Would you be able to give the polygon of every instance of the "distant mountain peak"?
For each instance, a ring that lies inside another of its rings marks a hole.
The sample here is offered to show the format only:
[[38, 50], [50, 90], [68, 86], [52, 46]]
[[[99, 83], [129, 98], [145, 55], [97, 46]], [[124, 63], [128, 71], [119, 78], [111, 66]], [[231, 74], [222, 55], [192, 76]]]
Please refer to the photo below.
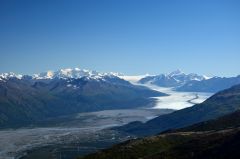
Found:
[[178, 69], [174, 71], [173, 71], [167, 75], [171, 76], [177, 75], [186, 74], [184, 72], [179, 69]]
[[56, 71], [49, 71], [34, 75], [33, 78], [40, 79], [45, 79], [62, 78], [80, 78], [85, 77], [94, 78], [98, 78], [104, 75], [105, 74], [100, 73], [96, 71], [86, 70], [87, 69], [73, 68], [75, 69], [69, 68], [65, 68], [67, 69], [60, 69]]
[[[203, 75], [204, 79], [207, 80], [212, 78], [214, 77], [208, 77], [210, 76]], [[215, 77], [217, 77], [216, 75]]]
[[3, 81], [10, 78], [14, 78], [21, 79], [23, 76], [19, 74], [16, 74], [12, 72], [8, 72], [10, 73], [4, 73], [0, 74], [0, 81]]
[[200, 75], [193, 73], [187, 74], [182, 71], [179, 69], [176, 70], [168, 74], [163, 74], [152, 76], [147, 76], [139, 80], [139, 83], [145, 84], [143, 83], [149, 83], [157, 85], [163, 87], [178, 87], [183, 85], [191, 81], [203, 81], [201, 80], [209, 79], [209, 77]]

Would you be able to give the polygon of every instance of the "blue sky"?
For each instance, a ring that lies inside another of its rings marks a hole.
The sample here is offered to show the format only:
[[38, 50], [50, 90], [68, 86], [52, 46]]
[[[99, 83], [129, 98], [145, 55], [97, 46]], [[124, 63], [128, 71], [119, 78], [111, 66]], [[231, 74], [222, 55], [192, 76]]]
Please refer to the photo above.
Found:
[[13, 72], [27, 74], [37, 73], [48, 70], [56, 70], [60, 68], [77, 67], [107, 72], [111, 71], [120, 72], [127, 74], [143, 74], [147, 73], [154, 74], [168, 72], [179, 68], [188, 73], [193, 72], [209, 75], [234, 76], [240, 73], [240, 1], [236, 0], [67, 0], [63, 1], [59, 0], [53, 0], [49, 1], [45, 0], [0, 0], [0, 72]]

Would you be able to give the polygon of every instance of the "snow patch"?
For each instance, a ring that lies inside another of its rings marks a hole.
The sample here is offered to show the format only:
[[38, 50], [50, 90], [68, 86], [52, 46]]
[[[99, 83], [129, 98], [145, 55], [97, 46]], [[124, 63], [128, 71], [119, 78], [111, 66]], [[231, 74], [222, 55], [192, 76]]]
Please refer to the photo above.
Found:
[[149, 76], [149, 74], [145, 74], [147, 75], [140, 75], [132, 76], [128, 76], [122, 75], [124, 76], [117, 76], [122, 79], [123, 79], [132, 83], [136, 83], [141, 79], [147, 76]]

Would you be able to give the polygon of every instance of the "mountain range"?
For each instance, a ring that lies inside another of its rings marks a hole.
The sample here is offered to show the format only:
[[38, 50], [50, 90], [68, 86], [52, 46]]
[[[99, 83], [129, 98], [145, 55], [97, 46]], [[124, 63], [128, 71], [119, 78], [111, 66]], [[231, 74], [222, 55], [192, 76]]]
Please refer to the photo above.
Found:
[[123, 80], [113, 73], [99, 73], [95, 71], [82, 70], [77, 68], [75, 69], [63, 69], [54, 72], [50, 71], [32, 76], [26, 75], [17, 75], [13, 73], [7, 73], [0, 75], [0, 127], [7, 127], [27, 125], [50, 118], [77, 113], [110, 109], [119, 109], [141, 107], [155, 103], [154, 99], [148, 97], [157, 96], [161, 96], [168, 95], [146, 88], [147, 87], [133, 85], [127, 81]]
[[[148, 97], [160, 96], [164, 96], [168, 94], [155, 91], [143, 86], [134, 85], [122, 78], [125, 75], [117, 73], [101, 73], [94, 71], [75, 68], [73, 69], [61, 69], [57, 71], [49, 71], [32, 75], [21, 75], [13, 73], [6, 73], [0, 74], [0, 127], [16, 126], [35, 123], [35, 122], [64, 115], [68, 115], [76, 113], [112, 109], [120, 109], [140, 107], [153, 104], [156, 100]], [[205, 76], [194, 74], [186, 74], [179, 70], [167, 74], [163, 74], [155, 76], [147, 76], [141, 79], [137, 82], [147, 84], [148, 83], [164, 87], [173, 87], [174, 90], [181, 91], [191, 91], [196, 92], [200, 91], [205, 92], [215, 92], [230, 87], [235, 84], [240, 83], [240, 76], [229, 78], [214, 77], [210, 78]], [[195, 120], [189, 119], [190, 122]]]
[[162, 87], [172, 87], [173, 89], [177, 91], [190, 92], [208, 92], [215, 93], [221, 90], [229, 88], [234, 85], [240, 84], [240, 76], [232, 77], [216, 77], [218, 76], [212, 77], [208, 77], [204, 75], [199, 75], [194, 73], [186, 74], [180, 70], [176, 70], [168, 74], [163, 74], [151, 76], [147, 76], [139, 80], [138, 83], [143, 84], [151, 84], [156, 85]]
[[194, 73], [188, 74], [186, 74], [180, 70], [176, 70], [168, 74], [163, 74], [152, 76], [148, 76], [143, 78], [139, 80], [139, 83], [144, 84], [148, 83], [163, 87], [176, 87], [181, 86], [186, 83], [190, 81], [200, 81], [204, 80], [209, 79], [209, 77], [195, 74]]

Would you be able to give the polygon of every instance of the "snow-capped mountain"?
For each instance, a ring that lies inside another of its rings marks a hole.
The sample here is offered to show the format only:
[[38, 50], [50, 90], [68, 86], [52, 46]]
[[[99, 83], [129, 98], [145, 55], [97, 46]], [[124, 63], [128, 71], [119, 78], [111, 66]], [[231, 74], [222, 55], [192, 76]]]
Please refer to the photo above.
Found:
[[100, 73], [95, 71], [83, 70], [77, 68], [73, 69], [61, 69], [57, 71], [50, 71], [31, 76], [25, 75], [19, 75], [12, 73], [0, 74], [0, 128], [5, 126], [30, 124], [35, 122], [44, 120], [46, 118], [52, 118], [64, 115], [69, 115], [81, 112], [97, 111], [111, 109], [120, 109], [141, 107], [156, 102], [150, 97], [159, 96], [165, 96], [166, 94], [143, 87], [142, 86], [134, 85], [127, 81], [118, 77], [119, 73]]
[[168, 74], [163, 74], [152, 76], [148, 76], [139, 80], [139, 83], [145, 84], [148, 83], [153, 84], [164, 87], [175, 87], [180, 86], [190, 81], [200, 81], [208, 79], [206, 78], [208, 77], [192, 73], [188, 74], [186, 74], [180, 70], [176, 70]]
[[162, 87], [173, 87], [173, 89], [177, 91], [190, 92], [209, 92], [214, 93], [231, 87], [234, 85], [240, 84], [240, 76], [232, 77], [220, 77], [214, 76], [216, 77], [208, 77], [204, 75], [200, 75], [193, 73], [187, 74], [179, 70], [177, 70], [167, 74], [163, 74], [152, 76], [147, 76], [139, 80], [138, 82], [142, 84], [153, 84]]
[[13, 78], [21, 79], [23, 76], [19, 74], [16, 74], [12, 72], [8, 72], [10, 73], [4, 73], [0, 74], [0, 81], [4, 81], [8, 79]]
[[20, 79], [28, 77], [29, 78], [37, 80], [46, 79], [70, 79], [70, 78], [74, 79], [78, 79], [82, 78], [96, 80], [103, 80], [106, 78], [117, 78], [123, 74], [113, 72], [107, 73], [102, 73], [95, 71], [83, 69], [75, 68], [74, 69], [70, 68], [65, 68], [67, 69], [62, 69], [55, 71], [51, 71], [43, 72], [38, 74], [30, 75], [24, 75], [16, 74], [12, 72], [8, 73], [4, 73], [0, 74], [0, 81], [5, 81], [11, 78], [15, 78]]
[[240, 76], [235, 76], [237, 77], [227, 77], [229, 78], [223, 77], [215, 77], [208, 79], [199, 81], [193, 80], [188, 82], [181, 86], [176, 88], [177, 91], [192, 92], [218, 92], [218, 91], [226, 89], [238, 84], [240, 84]]
[[181, 71], [182, 70], [177, 70], [167, 74], [163, 74], [150, 76], [149, 75], [137, 76], [124, 76], [123, 74], [111, 72], [109, 73], [100, 73], [100, 72], [83, 69], [75, 68], [71, 69], [70, 67], [66, 69], [60, 69], [56, 71], [49, 71], [32, 75], [34, 76], [16, 74], [11, 72], [7, 73], [0, 74], [0, 83], [5, 82], [11, 79], [23, 80], [27, 80], [32, 83], [36, 82], [45, 81], [51, 82], [55, 80], [63, 80], [67, 83], [64, 83], [65, 87], [77, 89], [81, 88], [78, 83], [80, 79], [83, 81], [90, 81], [102, 83], [104, 82], [110, 84], [123, 85], [127, 86], [131, 86], [131, 83], [152, 84], [162, 87], [172, 87], [178, 91], [201, 92], [216, 92], [230, 87], [237, 84], [240, 84], [240, 76], [227, 78], [225, 77], [208, 77], [203, 75], [199, 75], [194, 73], [187, 74]]
[[10, 80], [14, 80], [16, 79], [22, 81], [26, 81], [29, 83], [35, 83], [34, 87], [35, 86], [37, 86], [39, 82], [51, 83], [55, 81], [66, 81], [64, 82], [59, 82], [59, 87], [61, 83], [61, 88], [74, 89], [79, 89], [81, 88], [83, 83], [86, 82], [94, 82], [103, 85], [108, 84], [112, 85], [131, 86], [131, 84], [127, 81], [118, 77], [122, 75], [123, 74], [111, 72], [109, 73], [102, 73], [95, 71], [83, 69], [76, 68], [72, 69], [70, 68], [66, 68], [68, 69], [60, 69], [56, 71], [49, 71], [37, 74], [31, 75], [33, 76], [27, 75], [20, 75], [10, 72], [12, 73], [6, 73], [0, 74], [0, 82], [6, 82]]
[[69, 78], [80, 79], [78, 78], [86, 77], [92, 79], [101, 79], [107, 76], [116, 76], [116, 77], [120, 74], [116, 73], [102, 73], [95, 71], [83, 69], [76, 68], [72, 69], [70, 68], [66, 68], [68, 69], [61, 69], [57, 71], [49, 71], [38, 74], [35, 74], [34, 73], [33, 78], [38, 79], [49, 79], [60, 78], [64, 79]]

